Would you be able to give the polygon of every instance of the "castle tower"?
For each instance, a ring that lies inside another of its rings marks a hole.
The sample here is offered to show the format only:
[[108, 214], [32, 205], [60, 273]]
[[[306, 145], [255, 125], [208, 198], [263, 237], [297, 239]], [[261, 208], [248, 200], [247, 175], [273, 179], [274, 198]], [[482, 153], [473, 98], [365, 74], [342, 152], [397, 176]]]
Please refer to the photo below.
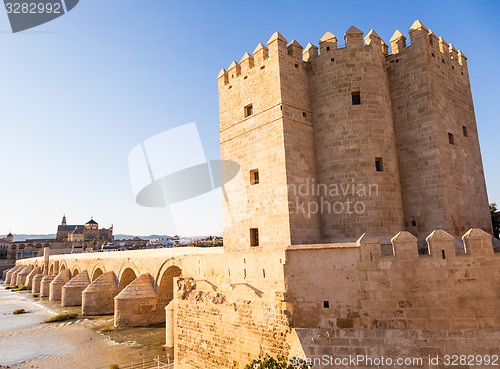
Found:
[[443, 39], [439, 38], [419, 21], [415, 21], [410, 30], [411, 46], [406, 46], [406, 38], [398, 30], [391, 39], [392, 55], [388, 56], [388, 70], [402, 190], [405, 228], [421, 239], [435, 229], [443, 229], [455, 236], [461, 235], [473, 226], [491, 233], [492, 229], [474, 111], [466, 57]]
[[62, 220], [61, 225], [67, 225], [66, 218], [65, 214], [64, 213]]
[[[315, 176], [314, 134], [308, 88], [307, 70], [302, 58], [302, 47], [296, 42], [288, 43], [277, 31], [268, 41], [268, 48], [260, 43], [251, 55], [245, 54], [240, 63], [233, 62], [227, 71], [223, 69], [218, 77], [220, 113], [221, 159], [239, 162], [243, 181], [228, 191], [229, 201], [224, 203], [224, 242], [228, 250], [237, 250], [253, 248], [284, 247], [291, 244], [316, 242], [320, 239], [318, 214], [306, 214], [302, 209], [296, 209], [296, 196], [292, 192]], [[305, 196], [305, 201], [314, 201], [311, 196]]]
[[443, 229], [455, 236], [461, 235], [471, 227], [481, 228], [491, 233], [491, 224], [465, 55], [415, 21], [410, 30], [411, 45], [407, 46], [406, 37], [397, 30], [390, 41], [392, 54], [388, 52], [388, 46], [373, 29], [366, 35], [353, 26], [344, 35], [345, 45], [339, 45], [336, 36], [327, 32], [316, 46], [308, 44], [305, 49], [296, 41], [288, 42], [276, 32], [266, 46], [259, 44], [252, 55], [246, 53], [239, 63], [233, 62], [227, 71], [223, 69], [218, 76], [220, 108], [221, 158], [240, 163], [242, 181], [232, 181], [226, 189], [224, 208], [224, 242], [227, 250], [240, 250], [255, 247], [284, 247], [291, 245], [358, 239], [365, 232], [383, 239], [406, 229], [422, 240], [435, 229]]
[[9, 233], [6, 237], [7, 241], [11, 243], [14, 241], [14, 237], [12, 233], [10, 231]]
[[373, 29], [365, 38], [366, 46], [363, 41], [363, 32], [352, 25], [344, 35], [345, 47], [337, 48], [337, 38], [329, 32], [320, 40], [320, 54], [309, 61], [311, 94], [317, 163], [317, 190], [320, 202], [322, 240], [333, 241], [358, 238], [365, 232], [382, 237], [398, 233], [403, 227], [403, 210], [388, 81], [384, 65], [388, 47]]

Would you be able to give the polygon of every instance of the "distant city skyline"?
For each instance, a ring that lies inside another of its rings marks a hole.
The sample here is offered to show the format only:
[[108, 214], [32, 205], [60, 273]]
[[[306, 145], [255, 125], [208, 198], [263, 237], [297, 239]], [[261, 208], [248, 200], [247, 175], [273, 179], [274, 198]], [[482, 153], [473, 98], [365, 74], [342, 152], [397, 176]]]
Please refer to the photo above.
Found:
[[[6, 13], [0, 15], [0, 40], [4, 57], [0, 62], [2, 68], [0, 168], [0, 234], [53, 234], [65, 213], [69, 224], [83, 224], [92, 217], [103, 227], [114, 225], [115, 233], [141, 235], [178, 233], [166, 208], [149, 208], [136, 205], [129, 177], [127, 157], [131, 149], [143, 141], [164, 131], [191, 122], [196, 121], [206, 158], [220, 159], [217, 73], [264, 42], [277, 30], [289, 41], [295, 39], [304, 47], [310, 42], [316, 45], [325, 32], [333, 32], [342, 44], [344, 33], [352, 24], [367, 34], [372, 27], [388, 43], [397, 28], [409, 39], [408, 30], [416, 18], [467, 56], [488, 193], [490, 202], [500, 202], [500, 173], [497, 168], [498, 119], [496, 114], [499, 91], [491, 86], [500, 85], [500, 74], [497, 66], [500, 55], [494, 37], [500, 15], [500, 5], [494, 1], [469, 2], [465, 1], [425, 1], [409, 4], [361, 2], [353, 3], [317, 2], [318, 13], [312, 13], [310, 4], [298, 1], [276, 2], [255, 1], [252, 5], [223, 2], [161, 2], [144, 6], [144, 2], [107, 1], [87, 0], [63, 17], [28, 31], [12, 34]], [[219, 234], [222, 230], [221, 212], [217, 209], [184, 208], [184, 219], [194, 219], [183, 226], [182, 236]]]

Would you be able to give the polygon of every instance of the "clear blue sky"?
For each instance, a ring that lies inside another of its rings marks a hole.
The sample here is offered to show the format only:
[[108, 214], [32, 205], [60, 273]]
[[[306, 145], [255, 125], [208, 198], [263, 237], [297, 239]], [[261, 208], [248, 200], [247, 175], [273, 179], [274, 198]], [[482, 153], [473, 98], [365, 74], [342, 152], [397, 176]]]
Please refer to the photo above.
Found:
[[[259, 42], [265, 43], [276, 29], [289, 40], [296, 39], [304, 46], [309, 42], [316, 44], [327, 30], [341, 38], [350, 25], [354, 25], [366, 33], [373, 27], [387, 43], [396, 28], [405, 34], [415, 19], [419, 19], [429, 28], [462, 51], [467, 55], [490, 202], [500, 201], [498, 157], [498, 124], [500, 47], [496, 39], [500, 24], [500, 3], [496, 1], [423, 1], [414, 2], [374, 1], [257, 1], [247, 2], [131, 0], [81, 0], [78, 6], [63, 17], [29, 31], [12, 35], [5, 12], [0, 12], [1, 77], [0, 144], [0, 233], [53, 233], [64, 212], [70, 223], [83, 223], [93, 216], [103, 226], [115, 225], [115, 233], [147, 234], [172, 232], [165, 209], [142, 208], [134, 202], [128, 174], [127, 155], [132, 148], [145, 139], [180, 124], [197, 122], [206, 155], [210, 160], [219, 158], [217, 75], [220, 69], [241, 58], [245, 52], [252, 52]], [[202, 226], [194, 221], [188, 233], [199, 234]]]

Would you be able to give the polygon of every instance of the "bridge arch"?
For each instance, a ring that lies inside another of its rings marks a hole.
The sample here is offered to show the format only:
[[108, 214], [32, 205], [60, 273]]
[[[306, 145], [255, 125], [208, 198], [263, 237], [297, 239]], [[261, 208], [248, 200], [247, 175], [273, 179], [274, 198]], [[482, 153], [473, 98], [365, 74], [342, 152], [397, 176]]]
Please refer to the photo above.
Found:
[[182, 275], [182, 270], [180, 266], [179, 260], [176, 258], [172, 258], [165, 261], [160, 268], [157, 275], [156, 282], [156, 288], [158, 295], [158, 304], [160, 309], [164, 308], [174, 297], [174, 278]]
[[54, 275], [55, 269], [55, 264], [53, 261], [51, 264], [50, 262], [49, 271], [49, 275]]
[[67, 269], [66, 263], [65, 261], [61, 261], [59, 268], [59, 272], [63, 271], [63, 270]]
[[93, 268], [90, 274], [91, 278], [91, 282], [93, 282], [101, 275], [105, 272], [105, 268], [103, 267], [101, 263], [97, 263]]
[[80, 272], [79, 268], [76, 265], [73, 269], [72, 274], [72, 278], [76, 277]]
[[137, 273], [130, 267], [126, 267], [120, 272], [119, 281], [119, 290], [120, 292], [133, 281], [137, 278]]

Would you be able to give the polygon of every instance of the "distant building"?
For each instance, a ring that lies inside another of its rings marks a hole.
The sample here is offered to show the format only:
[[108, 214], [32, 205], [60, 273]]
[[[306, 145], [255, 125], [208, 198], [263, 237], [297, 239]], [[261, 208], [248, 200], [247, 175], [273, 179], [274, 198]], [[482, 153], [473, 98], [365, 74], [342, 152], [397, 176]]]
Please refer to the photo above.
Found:
[[61, 224], [58, 227], [56, 237], [56, 241], [81, 242], [96, 240], [98, 242], [111, 242], [114, 240], [113, 233], [113, 225], [109, 228], [103, 228], [99, 229], [98, 223], [93, 220], [93, 218], [84, 225], [68, 225], [64, 214]]
[[61, 223], [58, 227], [55, 239], [27, 239], [24, 241], [15, 241], [11, 232], [5, 237], [0, 239], [0, 258], [5, 259], [16, 260], [25, 258], [42, 256], [44, 247], [50, 248], [52, 254], [64, 254], [71, 253], [75, 250], [81, 250], [86, 246], [91, 246], [90, 243], [95, 240], [97, 243], [110, 242], [114, 242], [113, 231], [113, 227], [99, 229], [98, 223], [92, 219], [84, 225], [68, 225], [64, 215]]

